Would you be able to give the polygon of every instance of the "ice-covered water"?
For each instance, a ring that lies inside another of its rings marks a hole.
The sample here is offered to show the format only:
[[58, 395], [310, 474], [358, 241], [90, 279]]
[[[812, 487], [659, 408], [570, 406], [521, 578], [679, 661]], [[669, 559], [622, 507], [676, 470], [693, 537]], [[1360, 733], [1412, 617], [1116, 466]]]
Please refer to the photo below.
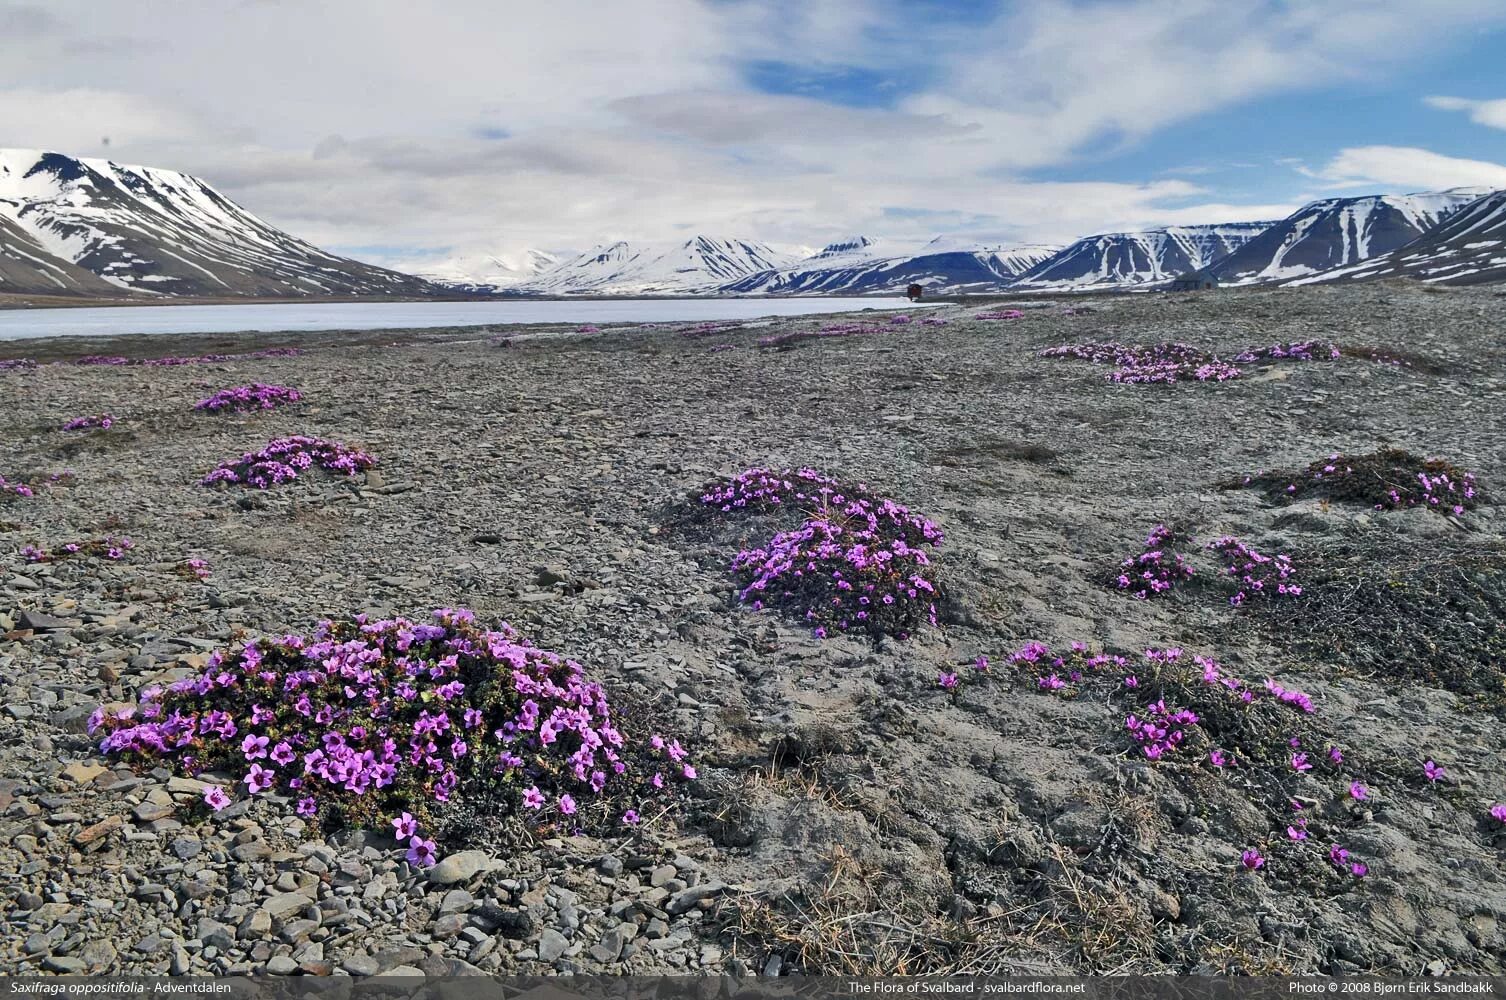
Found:
[[559, 323], [566, 324], [601, 324], [722, 321], [854, 311], [867, 309], [892, 310], [913, 306], [903, 296], [879, 298], [834, 298], [744, 299], [733, 298], [584, 300], [355, 303], [279, 303], [0, 310], [0, 340], [61, 336], [105, 336], [131, 334], [400, 329]]

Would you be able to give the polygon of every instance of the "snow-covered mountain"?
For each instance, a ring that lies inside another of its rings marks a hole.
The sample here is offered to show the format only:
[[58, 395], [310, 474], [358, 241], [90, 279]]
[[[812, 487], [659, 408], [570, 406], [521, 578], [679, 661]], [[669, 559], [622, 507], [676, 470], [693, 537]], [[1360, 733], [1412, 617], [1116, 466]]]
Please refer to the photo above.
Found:
[[617, 243], [596, 248], [567, 260], [520, 286], [524, 291], [545, 294], [708, 294], [749, 275], [772, 270], [792, 264], [801, 254], [751, 240], [697, 236], [679, 243]]
[[509, 289], [528, 283], [558, 266], [562, 261], [573, 257], [574, 253], [565, 254], [532, 248], [526, 248], [516, 251], [457, 255], [437, 261], [401, 261], [396, 263], [397, 269], [455, 290], [481, 292]]
[[1056, 251], [1055, 246], [983, 246], [941, 236], [920, 247], [885, 243], [861, 235], [829, 244], [816, 254], [784, 268], [754, 274], [723, 286], [723, 291], [736, 294], [869, 294], [901, 292], [912, 283], [920, 284], [933, 292], [1000, 291], [1017, 276]]
[[79, 267], [70, 260], [55, 255], [42, 246], [33, 235], [4, 214], [0, 214], [0, 294], [35, 294], [51, 295], [90, 294], [105, 295], [118, 294], [119, 290], [91, 272]]
[[[0, 149], [0, 243], [8, 275], [41, 247], [49, 259], [38, 263], [32, 283], [44, 288], [56, 279], [75, 286], [68, 291], [168, 295], [237, 296], [420, 295], [436, 291], [419, 278], [331, 255], [258, 219], [197, 178], [171, 170], [124, 165], [101, 159], [80, 159], [44, 150]], [[18, 274], [2, 290], [22, 290]], [[78, 269], [59, 274], [59, 261]], [[77, 270], [96, 276], [98, 283], [81, 278]]]
[[1395, 277], [1410, 277], [1429, 282], [1449, 284], [1475, 284], [1506, 281], [1506, 190], [1499, 190], [1482, 196], [1451, 213], [1446, 219], [1402, 247], [1368, 258], [1360, 263], [1290, 280], [1291, 285], [1321, 282], [1374, 280]]
[[1273, 224], [1268, 222], [1244, 222], [1206, 225], [1174, 226], [1140, 232], [1100, 234], [1079, 240], [1021, 274], [1010, 287], [1021, 290], [1073, 290], [1140, 286], [1166, 281], [1181, 273], [1202, 268], [1246, 245]]
[[1325, 199], [1312, 202], [1213, 265], [1212, 270], [1225, 285], [1282, 282], [1357, 263], [1406, 245], [1488, 191], [1482, 188], [1459, 188], [1438, 192]]

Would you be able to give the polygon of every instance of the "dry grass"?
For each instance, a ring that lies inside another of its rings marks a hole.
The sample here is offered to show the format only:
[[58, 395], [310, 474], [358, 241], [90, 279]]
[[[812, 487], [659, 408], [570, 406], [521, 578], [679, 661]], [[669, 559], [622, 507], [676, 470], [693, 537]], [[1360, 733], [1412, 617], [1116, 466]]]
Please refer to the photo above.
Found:
[[870, 976], [999, 975], [1023, 972], [1121, 974], [1154, 970], [1154, 928], [1143, 904], [1131, 892], [1088, 875], [1070, 849], [1053, 844], [1051, 861], [1036, 879], [1039, 898], [987, 907], [981, 915], [961, 919], [921, 909], [905, 897], [899, 877], [861, 862], [839, 847], [823, 862], [824, 875], [802, 891], [771, 898], [729, 899], [717, 912], [720, 933], [732, 940], [732, 948], [761, 967], [767, 956], [777, 954], [793, 969], [809, 975]]

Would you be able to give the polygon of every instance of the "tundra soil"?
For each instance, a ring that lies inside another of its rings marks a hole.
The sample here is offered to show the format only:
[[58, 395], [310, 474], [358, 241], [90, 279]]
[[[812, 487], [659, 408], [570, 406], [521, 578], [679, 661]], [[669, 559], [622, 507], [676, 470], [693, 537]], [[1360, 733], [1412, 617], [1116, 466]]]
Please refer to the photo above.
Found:
[[[978, 306], [940, 305], [944, 326], [887, 325], [878, 333], [759, 348], [756, 339], [833, 321], [782, 320], [691, 339], [672, 327], [619, 327], [591, 333], [462, 330], [298, 338], [303, 356], [165, 368], [52, 365], [0, 373], [0, 473], [13, 481], [71, 469], [77, 480], [0, 504], [0, 972], [694, 972], [1007, 972], [1506, 973], [1506, 826], [1489, 815], [1506, 797], [1506, 522], [1493, 502], [1460, 516], [1310, 501], [1284, 505], [1233, 485], [1249, 474], [1392, 445], [1477, 472], [1490, 499], [1506, 488], [1506, 302], [1501, 292], [1390, 285], [1030, 302], [1019, 319], [977, 319]], [[413, 871], [383, 831], [309, 831], [284, 801], [245, 800], [206, 820], [192, 779], [101, 759], [83, 728], [91, 710], [192, 671], [240, 636], [295, 631], [361, 611], [419, 616], [444, 605], [511, 622], [537, 645], [563, 653], [691, 746], [701, 777], [669, 812], [622, 836], [536, 835], [489, 815], [484, 793], [451, 813], [437, 869]], [[739, 546], [767, 538], [767, 523], [698, 517], [697, 488], [750, 466], [809, 466], [869, 485], [941, 524], [942, 625], [904, 642], [813, 637], [798, 621], [738, 607], [729, 563]], [[1054, 693], [1008, 655], [1029, 640], [1125, 653], [1169, 646], [1212, 657], [1260, 690], [1267, 677], [1312, 697], [1314, 715], [1281, 705], [1221, 733], [1241, 741], [1233, 767], [1215, 768], [1203, 752], [1150, 761], [1126, 738], [1125, 718], [1144, 697], [1093, 677]], [[1193, 584], [1138, 602], [1107, 583], [1158, 522], [1292, 556], [1304, 595], [1234, 608], [1205, 549]], [[1101, 366], [1036, 356], [1057, 343], [1185, 341], [1220, 353], [1315, 337], [1340, 343], [1344, 359], [1261, 363], [1227, 384], [1116, 385]], [[298, 432], [367, 447], [381, 466], [349, 481], [317, 472], [266, 493], [197, 485], [218, 462]], [[210, 391], [255, 380], [295, 386], [305, 403], [252, 416], [212, 417], [191, 410]], [[36, 356], [200, 354], [193, 337], [7, 344]], [[111, 535], [135, 540], [127, 559], [27, 563], [20, 549]], [[61, 432], [68, 418], [107, 411], [118, 421], [109, 431]], [[1335, 843], [1369, 867], [1363, 879], [1328, 862]], [[1291, 736], [1323, 767], [1291, 768]], [[1381, 364], [1350, 348], [1375, 348], [1413, 363]], [[243, 350], [296, 339], [257, 335], [233, 342]], [[190, 557], [209, 561], [208, 581], [181, 572]]]

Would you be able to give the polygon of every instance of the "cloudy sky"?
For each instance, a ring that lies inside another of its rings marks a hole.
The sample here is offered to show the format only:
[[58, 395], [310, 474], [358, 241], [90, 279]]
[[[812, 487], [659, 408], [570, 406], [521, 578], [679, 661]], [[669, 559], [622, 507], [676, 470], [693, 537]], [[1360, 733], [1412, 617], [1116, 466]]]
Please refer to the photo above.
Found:
[[856, 233], [907, 240], [949, 235], [1001, 242], [1061, 242], [1087, 233], [1183, 222], [1274, 218], [1317, 196], [1506, 183], [1506, 4], [1496, 0], [708, 0], [554, 0], [529, 4], [491, 0], [135, 0], [127, 5], [81, 0], [0, 1], [0, 143], [179, 169], [199, 175], [271, 222], [332, 249], [391, 264], [487, 250], [583, 248], [617, 239], [670, 239], [703, 232], [813, 245]]

